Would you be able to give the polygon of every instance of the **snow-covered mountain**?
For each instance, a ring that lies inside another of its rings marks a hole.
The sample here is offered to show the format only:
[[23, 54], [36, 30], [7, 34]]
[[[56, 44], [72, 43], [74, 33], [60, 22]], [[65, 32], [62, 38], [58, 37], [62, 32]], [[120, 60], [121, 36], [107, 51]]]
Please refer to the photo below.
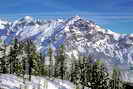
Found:
[[119, 67], [122, 72], [122, 73], [124, 80], [133, 82], [133, 77], [132, 68], [131, 70], [133, 63], [133, 34], [127, 35], [129, 34], [121, 34], [110, 31], [112, 30], [105, 29], [99, 26], [94, 22], [90, 20], [82, 19], [82, 18], [78, 16], [72, 17], [70, 19], [66, 20], [61, 19], [53, 20], [44, 20], [34, 19], [29, 16], [27, 16], [23, 18], [12, 22], [0, 20], [0, 36], [2, 41], [6, 44], [10, 44], [14, 38], [16, 38], [20, 41], [29, 39], [33, 40], [37, 47], [37, 50], [41, 52], [45, 53], [50, 45], [53, 49], [54, 50], [60, 46], [62, 44], [64, 44], [66, 48], [66, 55], [68, 55], [68, 57], [72, 57], [72, 55], [76, 58], [80, 55], [90, 55], [96, 59], [103, 60], [101, 61], [105, 62], [109, 69], [111, 70], [113, 66], [115, 66]]

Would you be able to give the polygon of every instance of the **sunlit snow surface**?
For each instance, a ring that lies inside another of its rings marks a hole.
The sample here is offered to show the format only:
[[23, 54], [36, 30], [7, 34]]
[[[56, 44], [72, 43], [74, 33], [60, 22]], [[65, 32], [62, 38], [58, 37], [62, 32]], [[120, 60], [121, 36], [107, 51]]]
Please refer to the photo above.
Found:
[[25, 89], [74, 89], [75, 86], [71, 83], [67, 81], [57, 80], [58, 79], [53, 80], [49, 80], [43, 77], [38, 77], [32, 76], [32, 77], [31, 81], [25, 81], [25, 84], [22, 78], [14, 76], [14, 75], [3, 74], [1, 75], [0, 76], [0, 88], [5, 89], [21, 89], [19, 88], [23, 89], [27, 88]]

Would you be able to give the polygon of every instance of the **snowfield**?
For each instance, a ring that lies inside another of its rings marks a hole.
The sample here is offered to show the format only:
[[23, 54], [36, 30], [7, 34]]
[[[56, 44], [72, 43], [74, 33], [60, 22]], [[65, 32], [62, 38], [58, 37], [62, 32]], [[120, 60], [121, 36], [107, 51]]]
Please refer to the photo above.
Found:
[[31, 81], [25, 80], [27, 81], [23, 81], [23, 79], [14, 75], [5, 74], [1, 74], [3, 75], [0, 75], [0, 88], [3, 89], [75, 89], [75, 86], [71, 83], [68, 81], [62, 80], [64, 81], [60, 80], [56, 79], [57, 80], [49, 80], [46, 78], [42, 77], [38, 77], [32, 76], [32, 77]]

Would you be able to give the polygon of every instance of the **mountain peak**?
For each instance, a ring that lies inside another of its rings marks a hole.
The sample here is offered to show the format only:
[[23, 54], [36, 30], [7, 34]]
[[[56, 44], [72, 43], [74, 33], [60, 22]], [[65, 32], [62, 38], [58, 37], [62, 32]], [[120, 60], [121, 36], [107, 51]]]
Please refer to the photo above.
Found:
[[72, 18], [78, 20], [81, 19], [81, 17], [77, 15]]
[[29, 22], [33, 21], [33, 18], [31, 16], [26, 16], [22, 18], [18, 21], [24, 22], [27, 21], [25, 22]]
[[32, 20], [34, 19], [30, 16], [25, 16], [24, 19], [27, 20]]
[[74, 22], [79, 20], [80, 19], [82, 18], [79, 16], [73, 16], [75, 17], [71, 17], [71, 18], [67, 20], [67, 25], [74, 24]]

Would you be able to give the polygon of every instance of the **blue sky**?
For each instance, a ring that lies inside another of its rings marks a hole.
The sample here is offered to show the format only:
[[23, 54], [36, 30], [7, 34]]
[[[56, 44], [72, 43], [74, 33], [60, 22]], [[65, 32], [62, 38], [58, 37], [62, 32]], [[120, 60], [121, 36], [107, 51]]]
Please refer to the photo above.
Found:
[[133, 33], [133, 0], [1, 0], [0, 3], [0, 18], [6, 18], [12, 20], [17, 19], [24, 16], [28, 15], [44, 19], [50, 19], [62, 17], [64, 18], [68, 18], [72, 16], [79, 15], [84, 18], [93, 20], [98, 24], [106, 28], [108, 28], [112, 30], [113, 31], [123, 33]]

